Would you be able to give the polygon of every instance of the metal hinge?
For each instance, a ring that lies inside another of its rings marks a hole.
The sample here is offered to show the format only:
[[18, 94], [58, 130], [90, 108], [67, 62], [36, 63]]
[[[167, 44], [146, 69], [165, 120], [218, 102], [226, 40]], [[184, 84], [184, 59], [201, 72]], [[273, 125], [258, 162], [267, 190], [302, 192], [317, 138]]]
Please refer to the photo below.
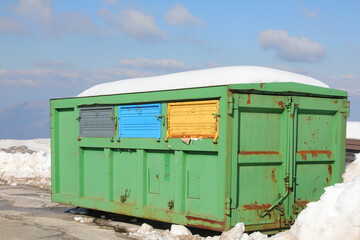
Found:
[[231, 198], [230, 196], [226, 196], [225, 201], [225, 214], [229, 216], [231, 215]]
[[157, 118], [158, 122], [160, 120], [161, 121], [163, 126], [165, 126], [166, 116], [167, 115], [156, 115], [155, 118]]
[[340, 113], [344, 113], [345, 117], [349, 117], [349, 114], [350, 102], [346, 100], [344, 100], [343, 99], [342, 104], [339, 110]]
[[228, 112], [226, 112], [230, 115], [234, 114], [233, 113], [234, 105], [234, 100], [232, 96], [228, 96]]

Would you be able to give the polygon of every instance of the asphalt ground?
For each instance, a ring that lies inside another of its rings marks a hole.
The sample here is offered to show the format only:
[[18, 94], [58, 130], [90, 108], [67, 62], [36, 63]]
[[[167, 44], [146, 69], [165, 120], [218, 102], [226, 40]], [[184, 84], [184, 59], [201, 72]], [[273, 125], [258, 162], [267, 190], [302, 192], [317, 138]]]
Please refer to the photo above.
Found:
[[[157, 232], [162, 232], [171, 227], [170, 223], [161, 222], [127, 216], [80, 208], [72, 206], [51, 202], [51, 191], [38, 188], [23, 186], [18, 186], [0, 185], [0, 240], [27, 239], [96, 239], [135, 239], [131, 235], [144, 223], [151, 225]], [[198, 234], [202, 237], [220, 235], [222, 233], [195, 228], [189, 228], [193, 235]]]

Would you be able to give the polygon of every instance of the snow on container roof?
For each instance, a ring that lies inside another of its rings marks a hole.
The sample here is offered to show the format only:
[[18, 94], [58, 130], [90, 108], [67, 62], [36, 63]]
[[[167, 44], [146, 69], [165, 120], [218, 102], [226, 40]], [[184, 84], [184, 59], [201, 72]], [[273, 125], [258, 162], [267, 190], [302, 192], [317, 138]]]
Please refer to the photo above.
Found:
[[232, 66], [230, 67], [223, 67], [199, 70], [189, 71], [158, 76], [122, 80], [96, 85], [84, 91], [77, 96], [78, 97], [106, 95], [132, 93], [147, 92], [167, 90], [183, 89], [214, 86], [220, 86], [232, 84], [253, 83], [289, 82], [295, 82], [310, 85], [328, 88], [328, 86], [319, 80], [303, 75], [285, 71], [266, 67], [250, 66]]

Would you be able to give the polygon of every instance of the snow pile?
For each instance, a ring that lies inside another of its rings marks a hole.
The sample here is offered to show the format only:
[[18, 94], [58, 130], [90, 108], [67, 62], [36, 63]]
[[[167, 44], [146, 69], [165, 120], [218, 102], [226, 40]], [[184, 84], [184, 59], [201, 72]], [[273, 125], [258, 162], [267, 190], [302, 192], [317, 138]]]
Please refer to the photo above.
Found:
[[360, 139], [360, 122], [351, 121], [347, 121], [347, 125], [346, 138], [351, 139]]
[[129, 235], [131, 237], [139, 239], [149, 240], [153, 240], [164, 239], [159, 231], [154, 230], [152, 226], [148, 224], [144, 223], [143, 223], [141, 227], [135, 232], [134, 233], [130, 232]]
[[283, 233], [278, 234], [269, 239], [284, 240], [299, 240], [303, 239], [312, 240], [322, 239], [331, 240], [343, 239], [352, 240], [360, 240], [360, 153], [357, 153], [355, 161], [348, 165], [344, 174], [343, 173], [344, 182], [325, 188], [325, 192], [321, 197], [319, 201], [310, 203], [307, 206], [299, 215], [291, 229]]
[[234, 66], [230, 67], [224, 67], [190, 71], [145, 78], [128, 79], [107, 83], [100, 84], [92, 87], [79, 94], [77, 97], [118, 94], [155, 91], [181, 89], [215, 86], [220, 86], [232, 84], [255, 83], [288, 82], [294, 82], [328, 88], [327, 85], [316, 79], [306, 76], [294, 73], [266, 67], [250, 66]]
[[51, 183], [51, 167], [50, 144], [50, 139], [33, 139], [31, 140], [0, 140], [0, 183], [14, 185], [23, 184], [45, 188], [49, 188]]
[[356, 153], [355, 156], [356, 160], [351, 163], [347, 166], [343, 175], [342, 174], [343, 182], [345, 183], [352, 182], [353, 180], [354, 182], [357, 177], [360, 177], [360, 153]]

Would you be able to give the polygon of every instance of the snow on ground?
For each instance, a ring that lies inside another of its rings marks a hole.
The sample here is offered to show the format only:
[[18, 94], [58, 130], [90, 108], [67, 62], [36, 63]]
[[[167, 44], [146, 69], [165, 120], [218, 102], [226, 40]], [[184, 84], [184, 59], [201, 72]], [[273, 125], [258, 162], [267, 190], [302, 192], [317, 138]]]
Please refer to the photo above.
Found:
[[347, 126], [346, 137], [350, 139], [360, 139], [360, 122], [358, 121], [347, 121]]
[[51, 180], [51, 170], [50, 147], [50, 139], [15, 140], [4, 139], [6, 140], [0, 140], [0, 183], [10, 184], [14, 185], [23, 184], [45, 188], [50, 188]]
[[232, 66], [190, 71], [151, 77], [128, 79], [96, 85], [79, 94], [77, 97], [117, 94], [158, 91], [165, 90], [183, 89], [210, 86], [219, 86], [232, 84], [253, 83], [289, 82], [294, 82], [328, 88], [328, 86], [319, 80], [303, 75], [285, 71], [266, 67], [250, 66]]

